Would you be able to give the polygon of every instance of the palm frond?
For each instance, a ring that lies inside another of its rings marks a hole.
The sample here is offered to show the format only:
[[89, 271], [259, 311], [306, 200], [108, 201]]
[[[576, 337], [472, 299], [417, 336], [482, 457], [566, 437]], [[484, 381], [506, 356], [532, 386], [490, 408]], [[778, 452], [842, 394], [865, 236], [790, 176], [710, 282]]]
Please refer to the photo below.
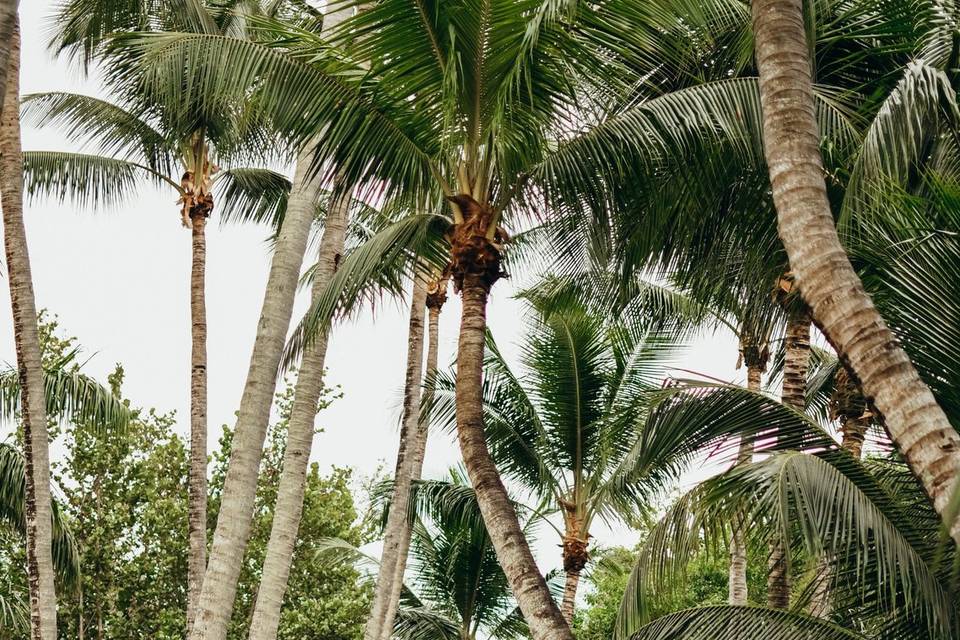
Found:
[[118, 205], [135, 195], [138, 187], [146, 180], [159, 185], [166, 184], [179, 192], [180, 187], [161, 174], [155, 172], [145, 166], [121, 159], [87, 154], [49, 151], [28, 151], [23, 154], [25, 190], [30, 198], [52, 197], [62, 202], [69, 200], [85, 207]]
[[56, 127], [62, 130], [67, 140], [93, 148], [100, 154], [140, 164], [165, 175], [170, 175], [173, 170], [171, 146], [161, 133], [141, 118], [113, 103], [90, 96], [61, 92], [27, 94], [21, 101], [21, 118], [25, 124], [41, 127]]
[[252, 168], [234, 168], [223, 171], [216, 178], [216, 200], [221, 223], [249, 223], [264, 224], [275, 230], [279, 229], [284, 216], [291, 187], [291, 181], [284, 175], [268, 169]]
[[711, 606], [691, 609], [666, 615], [644, 626], [631, 636], [631, 640], [741, 640], [745, 639], [786, 640], [866, 640], [866, 637], [820, 619], [790, 612], [754, 607]]

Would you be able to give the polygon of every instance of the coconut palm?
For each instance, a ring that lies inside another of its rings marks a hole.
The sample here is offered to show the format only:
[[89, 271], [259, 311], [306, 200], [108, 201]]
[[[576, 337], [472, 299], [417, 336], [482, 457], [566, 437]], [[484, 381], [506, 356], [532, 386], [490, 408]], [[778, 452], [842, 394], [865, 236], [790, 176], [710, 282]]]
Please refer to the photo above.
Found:
[[0, 204], [3, 212], [4, 242], [14, 329], [23, 418], [26, 490], [25, 512], [31, 631], [32, 637], [38, 640], [54, 640], [56, 636], [56, 602], [52, 553], [50, 476], [47, 425], [43, 388], [44, 383], [37, 323], [37, 315], [22, 206], [23, 173], [19, 116], [20, 37], [18, 20], [14, 11], [14, 25], [9, 41], [9, 55], [0, 131]]
[[[950, 597], [948, 559], [942, 558], [937, 515], [902, 461], [889, 459], [860, 464], [844, 450], [832, 449], [814, 455], [791, 450], [773, 454], [759, 462], [734, 467], [731, 471], [707, 481], [680, 499], [655, 527], [635, 569], [621, 610], [619, 634], [625, 637], [635, 625], [646, 623], [646, 609], [658, 588], [664, 588], [681, 575], [690, 552], [728, 535], [730, 514], [742, 509], [752, 521], [767, 525], [747, 528], [748, 543], [760, 550], [773, 538], [787, 545], [789, 562], [818, 557], [815, 574], [798, 593], [798, 602], [781, 619], [799, 627], [813, 623], [799, 611], [822, 590], [822, 581], [827, 581], [832, 606], [824, 629], [833, 631], [825, 637], [860, 637], [867, 629], [877, 637], [950, 637], [960, 611]], [[761, 609], [746, 610], [732, 607], [711, 609], [716, 638], [790, 637], [787, 632], [749, 631], [752, 626], [770, 614]], [[818, 427], [802, 414], [794, 413], [797, 428], [813, 431]], [[674, 637], [650, 631], [642, 637]], [[726, 624], [724, 631], [715, 631], [722, 620]]]
[[[445, 480], [421, 480], [414, 483], [407, 512], [411, 522], [412, 582], [403, 585], [400, 606], [388, 636], [400, 640], [413, 640], [430, 638], [448, 640], [476, 640], [480, 638], [508, 640], [526, 637], [529, 632], [516, 604], [485, 528], [475, 492], [460, 469], [453, 468]], [[329, 540], [323, 554], [334, 561], [342, 561], [345, 556], [360, 562], [376, 565], [377, 562], [340, 540]], [[383, 501], [386, 511], [383, 517], [385, 522], [394, 507], [392, 481], [381, 486], [376, 496]], [[525, 517], [524, 532], [531, 537], [539, 516], [520, 505], [515, 506]]]
[[[189, 34], [130, 34], [113, 41], [117, 57], [140, 69], [167, 70], [151, 78], [176, 76], [214, 105], [255, 85], [265, 98], [259, 104], [275, 123], [300, 139], [316, 139], [322, 157], [332, 156], [338, 169], [351, 183], [373, 185], [384, 198], [418, 212], [446, 200], [450, 208], [432, 229], [449, 233], [449, 250], [434, 266], [441, 270], [449, 265], [455, 289], [463, 294], [465, 304], [458, 360], [459, 432], [465, 460], [487, 516], [491, 535], [535, 637], [567, 637], [568, 632], [533, 563], [482, 438], [481, 384], [486, 301], [490, 288], [499, 278], [506, 234], [501, 228], [505, 216], [544, 209], [543, 192], [566, 192], [569, 185], [596, 187], [624, 167], [612, 166], [627, 133], [631, 149], [643, 149], [645, 167], [658, 162], [668, 145], [658, 136], [684, 120], [660, 121], [661, 112], [642, 108], [631, 112], [636, 121], [595, 136], [592, 120], [573, 132], [567, 114], [581, 108], [608, 109], [628, 88], [660, 93], [660, 87], [642, 81], [654, 57], [672, 69], [690, 61], [673, 50], [687, 35], [668, 21], [640, 36], [619, 13], [637, 10], [631, 3], [614, 3], [570, 12], [537, 2], [500, 2], [485, 7], [467, 2], [448, 3], [414, 14], [396, 2], [383, 2], [347, 21], [326, 38], [272, 24], [278, 40], [274, 46]], [[340, 270], [339, 284], [362, 281], [356, 275], [384, 261], [381, 257], [429, 226], [425, 215], [389, 232], [377, 246]], [[750, 97], [738, 83], [725, 83], [707, 92], [739, 104]], [[229, 61], [244, 60], [243, 73], [226, 73]], [[625, 43], [623, 52], [608, 47], [619, 38]], [[705, 123], [704, 114], [689, 109], [695, 121]], [[119, 64], [114, 72], [122, 75], [130, 68]], [[620, 60], [627, 57], [636, 63], [635, 70]], [[551, 140], [568, 140], [559, 149]]]
[[882, 414], [888, 429], [959, 543], [960, 527], [949, 514], [952, 491], [956, 488], [960, 461], [960, 438], [873, 303], [849, 262], [834, 225], [825, 184], [816, 122], [814, 117], [809, 52], [801, 2], [794, 0], [766, 0], [752, 5], [756, 52], [764, 125], [764, 146], [782, 238], [803, 296], [824, 332], [844, 358]]
[[[169, 99], [180, 103], [182, 95], [149, 101], [138, 89], [138, 80], [130, 77], [119, 93], [134, 113], [146, 113], [163, 135], [151, 142], [149, 126], [145, 128], [147, 157], [137, 157], [143, 152], [136, 137], [140, 118], [134, 118], [133, 136], [131, 157], [116, 158], [133, 162], [123, 168], [128, 174], [146, 171], [179, 191], [182, 223], [193, 230], [193, 268], [191, 276], [191, 304], [193, 347], [191, 367], [191, 454], [190, 561], [187, 624], [190, 629], [197, 614], [206, 563], [206, 333], [204, 290], [205, 249], [204, 228], [216, 198], [228, 215], [243, 219], [284, 218], [295, 221], [278, 235], [276, 262], [279, 271], [269, 285], [265, 304], [274, 302], [271, 294], [292, 291], [300, 261], [291, 255], [302, 255], [321, 184], [306, 171], [313, 154], [309, 148], [301, 153], [292, 186], [281, 174], [261, 169], [240, 169], [219, 174], [213, 156], [280, 156], [275, 140], [244, 117], [240, 101], [213, 114], [170, 107]], [[121, 3], [103, 0], [94, 3], [78, 0], [63, 4], [57, 17], [59, 31], [55, 47], [81, 53], [86, 64], [100, 55], [105, 37], [116, 29], [182, 29], [198, 33], [247, 35], [247, 20], [254, 15], [285, 16], [306, 27], [319, 25], [320, 14], [302, 2], [235, 3], [208, 3], [192, 0], [166, 5], [158, 10], [149, 2]], [[241, 413], [244, 423], [255, 407], [253, 439], [240, 438], [236, 454], [252, 459], [258, 432], [264, 432], [270, 400], [273, 381], [272, 368], [260, 358], [251, 367], [263, 377], [249, 380], [248, 395], [255, 396]], [[79, 167], [69, 167], [70, 158], [39, 158], [46, 169], [40, 185], [51, 176], [70, 181], [69, 170], [79, 168], [101, 185], [110, 182], [95, 172], [112, 168], [87, 157], [72, 158]], [[282, 309], [292, 304], [292, 296], [281, 294], [280, 315], [263, 338], [273, 343], [267, 351], [276, 353], [276, 339], [283, 336], [287, 326]], [[112, 140], [100, 149], [123, 153], [131, 149]], [[172, 168], [182, 163], [184, 171], [180, 179], [169, 175]], [[49, 115], [70, 118], [70, 105]], [[224, 185], [218, 196], [212, 192], [217, 181]], [[167, 163], [158, 165], [156, 155]], [[321, 258], [330, 263], [331, 254]], [[67, 166], [55, 166], [66, 159]], [[288, 557], [280, 563], [290, 565]]]

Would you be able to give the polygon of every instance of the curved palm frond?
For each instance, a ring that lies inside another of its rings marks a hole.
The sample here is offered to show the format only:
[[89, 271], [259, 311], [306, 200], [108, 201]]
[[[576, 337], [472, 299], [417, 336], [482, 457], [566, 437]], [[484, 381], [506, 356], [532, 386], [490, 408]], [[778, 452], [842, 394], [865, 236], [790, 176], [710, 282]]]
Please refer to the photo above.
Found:
[[144, 177], [157, 184], [166, 184], [179, 192], [180, 186], [163, 175], [152, 170], [145, 166], [121, 159], [78, 153], [47, 151], [28, 151], [23, 154], [25, 190], [29, 197], [52, 196], [61, 202], [71, 200], [84, 207], [117, 205], [134, 195]]
[[291, 180], [284, 175], [268, 169], [254, 168], [234, 168], [225, 170], [216, 176], [216, 199], [221, 224], [236, 223], [247, 223], [264, 224], [273, 229], [279, 229], [284, 216], [291, 187]]
[[154, 171], [167, 175], [173, 172], [173, 156], [170, 144], [159, 131], [139, 117], [117, 105], [91, 96], [61, 92], [27, 94], [21, 100], [21, 117], [24, 123], [40, 127], [56, 127], [62, 129], [67, 140], [95, 148], [99, 154], [144, 165]]
[[[107, 388], [92, 378], [77, 371], [64, 368], [44, 370], [45, 397], [48, 415], [53, 418], [75, 422], [96, 430], [125, 430], [132, 421], [134, 414], [126, 403]], [[0, 374], [0, 417], [7, 420], [15, 420], [20, 408], [20, 384], [17, 371], [11, 368]]]
[[740, 640], [744, 638], [763, 638], [767, 640], [866, 640], [866, 637], [820, 619], [796, 613], [756, 607], [712, 606], [690, 609], [666, 615], [644, 626], [631, 636], [631, 640]]
[[[347, 184], [362, 184], [378, 178], [385, 181], [380, 187], [386, 195], [402, 195], [420, 203], [434, 192], [437, 169], [434, 162], [440, 138], [424, 114], [418, 114], [403, 100], [367, 84], [363, 70], [335, 58], [329, 47], [320, 40], [313, 50], [299, 56], [280, 47], [214, 34], [186, 33], [137, 33], [117, 34], [110, 39], [106, 61], [109, 74], [121, 86], [129, 87], [130, 99], [161, 103], [167, 108], [166, 118], [176, 122], [213, 119], [236, 104], [252, 103], [274, 126], [297, 142], [314, 144], [318, 161], [333, 160], [329, 168], [316, 167], [318, 171], [335, 171]], [[319, 38], [315, 34], [278, 29], [288, 49], [304, 39]]]
[[289, 339], [283, 359], [283, 366], [289, 366], [298, 359], [304, 347], [329, 327], [336, 315], [348, 315], [368, 298], [386, 292], [397, 293], [401, 290], [404, 279], [412, 275], [415, 264], [425, 264], [442, 273], [447, 261], [448, 245], [447, 235], [451, 222], [443, 216], [427, 214], [417, 214], [407, 216], [383, 229], [372, 238], [355, 249], [340, 262], [336, 272], [320, 296], [315, 300]]
[[[879, 619], [908, 617], [933, 637], [949, 637], [954, 622], [950, 597], [927, 558], [934, 556], [925, 540], [914, 533], [910, 514], [846, 452], [829, 452], [813, 455], [791, 451], [773, 455], [763, 461], [739, 466], [705, 482], [681, 498], [651, 532], [634, 569], [618, 615], [618, 636], [626, 637], [647, 619], [651, 597], [681, 580], [690, 556], [707, 541], [708, 546], [727, 538], [731, 522], [740, 518], [765, 525], [748, 527], [745, 532], [752, 544], [762, 549], [773, 538], [791, 541], [809, 556], [825, 558], [832, 570], [814, 580], [829, 579], [831, 596], [844, 611], [870, 611]], [[800, 608], [810, 596], [810, 587], [794, 608]]]
[[[9, 444], [0, 443], [0, 519], [4, 520], [25, 536], [26, 530], [26, 485], [25, 460], [22, 454]], [[77, 544], [69, 525], [58, 502], [54, 500], [52, 504], [52, 553], [54, 564], [59, 574], [71, 584], [79, 578], [80, 560]]]

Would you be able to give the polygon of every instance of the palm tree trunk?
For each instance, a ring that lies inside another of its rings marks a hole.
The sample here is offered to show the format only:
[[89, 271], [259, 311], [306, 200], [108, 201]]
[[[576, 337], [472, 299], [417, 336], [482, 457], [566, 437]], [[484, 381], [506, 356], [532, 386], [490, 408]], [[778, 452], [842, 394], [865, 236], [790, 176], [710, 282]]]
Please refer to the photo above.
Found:
[[581, 570], [566, 571], [566, 577], [563, 598], [561, 608], [562, 615], [567, 624], [572, 628], [574, 617], [576, 596], [581, 575]]
[[476, 493], [480, 509], [499, 562], [502, 567], [534, 640], [573, 640], [573, 635], [552, 597], [531, 553], [514, 508], [488, 450], [484, 432], [482, 400], [482, 385], [486, 322], [486, 305], [491, 285], [490, 268], [479, 273], [469, 268], [460, 278], [462, 294], [462, 314], [457, 359], [456, 398], [456, 417], [459, 441], [465, 465]]
[[29, 586], [31, 633], [32, 640], [56, 640], [57, 616], [52, 553], [52, 517], [47, 420], [36, 308], [22, 205], [23, 172], [19, 114], [19, 78], [20, 56], [19, 25], [15, 16], [10, 40], [6, 88], [0, 125], [0, 204], [2, 208], [5, 251], [14, 328], [15, 345], [21, 394], [21, 407], [24, 441], [26, 488], [25, 512], [27, 547], [27, 569]]
[[[946, 515], [960, 466], [960, 438], [868, 296], [841, 246], [827, 198], [812, 91], [811, 66], [802, 10], [802, 0], [754, 0], [752, 9], [763, 118], [763, 139], [781, 237], [804, 298], [811, 308], [818, 326], [862, 384], [862, 389], [881, 413], [894, 442], [925, 489], [941, 517]], [[953, 540], [960, 542], [960, 524], [947, 521]]]
[[[10, 68], [10, 58], [13, 50], [14, 36], [15, 31], [19, 39], [18, 0], [0, 0], [0, 87], [6, 87], [8, 72]], [[4, 101], [0, 100], [0, 117], [2, 117]]]
[[394, 478], [394, 485], [386, 527], [382, 554], [373, 603], [364, 634], [365, 640], [378, 640], [383, 637], [388, 637], [392, 631], [395, 606], [391, 612], [391, 597], [393, 592], [404, 534], [409, 528], [408, 510], [417, 449], [421, 439], [418, 432], [421, 396], [421, 378], [423, 371], [424, 320], [427, 295], [426, 286], [420, 277], [415, 277], [411, 302], [408, 335], [408, 347], [401, 431]]
[[[325, 358], [329, 334], [324, 333], [305, 349], [299, 371], [289, 423], [283, 463], [269, 542], [267, 546], [260, 583], [249, 629], [249, 640], [273, 640], [277, 635], [283, 598], [286, 590], [303, 507], [306, 476], [315, 429], [315, 421], [323, 385]], [[323, 235], [318, 252], [318, 262], [311, 291], [312, 300], [317, 300], [333, 276], [343, 252], [351, 197], [351, 191], [338, 184], [334, 186], [335, 197], [325, 218]]]
[[[446, 281], [438, 281], [428, 288], [426, 302], [428, 313], [428, 326], [427, 333], [428, 341], [425, 380], [425, 386], [421, 399], [421, 419], [417, 427], [415, 443], [411, 452], [411, 482], [421, 478], [427, 440], [429, 432], [429, 416], [422, 411], [432, 406], [435, 386], [435, 379], [438, 363], [439, 316], [446, 297]], [[381, 640], [390, 640], [402, 590], [412, 531], [408, 517], [401, 532], [389, 598], [381, 629]]]
[[[783, 377], [783, 385], [781, 399], [784, 404], [802, 412], [805, 408], [806, 384], [810, 353], [810, 319], [809, 310], [799, 301], [792, 301], [787, 311], [787, 320]], [[768, 606], [777, 609], [788, 609], [790, 600], [791, 584], [789, 561], [784, 541], [778, 540], [771, 545], [768, 570]]]
[[311, 153], [304, 153], [299, 157], [285, 217], [275, 247], [246, 382], [241, 399], [236, 428], [222, 494], [221, 505], [202, 588], [191, 640], [224, 640], [232, 611], [244, 553], [250, 533], [261, 455], [286, 334], [290, 322], [300, 269], [315, 211], [316, 196], [320, 187], [318, 178], [310, 175]]
[[192, 267], [190, 289], [192, 327], [191, 378], [191, 428], [188, 497], [188, 535], [189, 539], [188, 571], [187, 634], [192, 630], [206, 566], [207, 504], [207, 375], [205, 285], [205, 271], [206, 249], [205, 237], [206, 211], [201, 211], [192, 218]]
[[[747, 558], [746, 545], [742, 529], [742, 520], [733, 531], [731, 536], [729, 570], [728, 575], [728, 604], [736, 606], [745, 606], [748, 601], [747, 570]], [[758, 393], [761, 389], [763, 365], [753, 362], [747, 362], [747, 388]], [[753, 451], [753, 441], [748, 438], [742, 438], [738, 451], [737, 464], [745, 464], [751, 462]]]

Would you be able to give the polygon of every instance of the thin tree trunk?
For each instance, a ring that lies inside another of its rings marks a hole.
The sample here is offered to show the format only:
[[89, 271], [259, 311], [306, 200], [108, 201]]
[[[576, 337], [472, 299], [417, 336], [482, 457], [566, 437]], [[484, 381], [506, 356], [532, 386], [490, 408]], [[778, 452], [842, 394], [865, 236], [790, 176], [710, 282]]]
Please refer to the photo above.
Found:
[[[277, 635], [282, 604], [287, 585], [302, 514], [306, 477], [315, 429], [315, 421], [323, 388], [324, 366], [329, 335], [325, 332], [306, 348], [301, 361], [289, 423], [283, 463], [269, 542], [267, 546], [260, 583], [249, 629], [249, 640], [273, 640]], [[318, 251], [318, 265], [314, 275], [311, 293], [314, 302], [318, 299], [333, 276], [343, 252], [350, 205], [351, 191], [335, 184], [336, 199], [332, 202], [325, 219], [323, 236]]]
[[565, 584], [561, 610], [563, 617], [567, 624], [572, 628], [574, 617], [576, 596], [581, 575], [581, 571], [567, 571], [566, 574]]
[[424, 323], [427, 294], [426, 284], [417, 276], [414, 281], [410, 310], [407, 359], [401, 431], [394, 478], [394, 486], [386, 526], [381, 562], [371, 611], [364, 634], [365, 640], [378, 640], [391, 634], [396, 609], [390, 606], [404, 533], [409, 528], [408, 511], [417, 448], [421, 439], [418, 432], [423, 364]]
[[[421, 479], [429, 428], [429, 415], [424, 413], [424, 408], [432, 407], [435, 385], [435, 378], [438, 362], [439, 315], [446, 298], [446, 282], [437, 282], [435, 290], [428, 289], [426, 301], [428, 313], [428, 322], [427, 335], [428, 339], [425, 384], [420, 404], [421, 414], [416, 433], [417, 437], [411, 455], [412, 460], [411, 481]], [[390, 594], [381, 629], [381, 640], [390, 640], [402, 590], [412, 531], [409, 517], [405, 522], [400, 535]]]
[[[784, 404], [800, 411], [805, 410], [806, 383], [810, 352], [810, 319], [809, 312], [801, 301], [797, 300], [787, 304], [800, 308], [788, 308], [783, 373], [783, 385], [781, 399]], [[785, 610], [789, 607], [791, 587], [790, 565], [784, 541], [778, 540], [771, 545], [768, 579], [768, 607]]]
[[[731, 539], [728, 581], [728, 604], [736, 606], [745, 606], [748, 602], [747, 567], [747, 553], [745, 539], [741, 528], [744, 524], [741, 520], [732, 533]], [[747, 388], [758, 393], [761, 389], [762, 375], [762, 369], [760, 365], [748, 362], [747, 381]], [[737, 464], [746, 464], [751, 461], [753, 453], [753, 441], [748, 438], [742, 438], [738, 451]]]
[[191, 377], [191, 427], [188, 499], [188, 534], [189, 540], [188, 569], [187, 631], [188, 635], [193, 626], [206, 566], [207, 506], [207, 374], [205, 284], [206, 245], [205, 238], [206, 212], [202, 211], [192, 217], [192, 267], [190, 289], [192, 328]]
[[303, 153], [298, 160], [290, 198], [274, 251], [248, 374], [240, 404], [236, 428], [222, 494], [221, 504], [191, 640], [224, 640], [233, 608], [242, 561], [250, 533], [262, 449], [270, 414], [278, 369], [292, 312], [298, 277], [315, 211], [315, 200], [320, 187], [317, 176], [310, 179], [309, 169], [312, 159], [309, 153]]
[[573, 635], [552, 597], [531, 553], [514, 508], [488, 450], [485, 438], [482, 403], [482, 385], [486, 322], [486, 307], [490, 286], [487, 274], [467, 272], [462, 280], [462, 312], [457, 361], [456, 398], [456, 417], [459, 441], [465, 465], [476, 493], [483, 518], [498, 558], [534, 640], [573, 640]]
[[56, 640], [57, 612], [52, 555], [52, 517], [47, 420], [36, 308], [22, 205], [23, 172], [19, 114], [19, 78], [20, 56], [19, 24], [15, 21], [9, 44], [7, 80], [0, 131], [0, 203], [2, 207], [4, 237], [18, 371], [21, 393], [21, 416], [24, 433], [26, 492], [25, 510], [31, 634], [32, 640]]
[[[14, 35], [15, 31], [19, 39], [18, 0], [0, 0], [0, 87], [6, 87], [8, 74], [10, 67], [10, 57], [13, 50]], [[0, 116], [2, 118], [4, 101], [0, 100]], [[16, 55], [19, 55], [19, 48]]]
[[[805, 301], [809, 304], [819, 327], [858, 379], [864, 392], [883, 416], [892, 440], [924, 487], [940, 516], [945, 518], [960, 466], [960, 438], [866, 293], [839, 240], [827, 198], [812, 91], [811, 66], [801, 0], [753, 0], [752, 9], [763, 118], [764, 147], [779, 221], [779, 232]], [[946, 523], [955, 541], [960, 542], [960, 527], [956, 521]]]

